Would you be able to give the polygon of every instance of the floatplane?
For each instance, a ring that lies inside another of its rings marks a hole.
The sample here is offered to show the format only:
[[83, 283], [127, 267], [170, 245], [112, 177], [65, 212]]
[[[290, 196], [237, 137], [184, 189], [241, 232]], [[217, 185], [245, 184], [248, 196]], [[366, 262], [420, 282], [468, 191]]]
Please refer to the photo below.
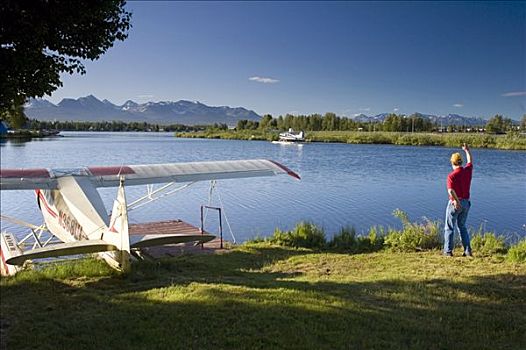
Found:
[[[129, 236], [128, 208], [139, 204], [143, 204], [179, 190], [199, 181], [211, 181], [287, 174], [299, 180], [299, 175], [280, 163], [270, 160], [243, 160], [119, 166], [87, 167], [68, 169], [0, 169], [0, 190], [35, 190], [37, 204], [43, 216], [44, 224], [40, 226], [26, 223], [20, 220], [2, 215], [2, 219], [21, 224], [31, 229], [31, 233], [19, 242], [13, 233], [1, 232], [0, 266], [2, 275], [15, 275], [27, 260], [91, 253], [96, 253], [112, 267], [120, 271], [126, 272], [130, 270], [132, 259], [140, 257], [140, 249], [153, 246], [193, 242], [200, 244], [210, 241], [216, 237], [205, 232], [166, 234], [160, 235], [155, 232]], [[112, 211], [108, 214], [97, 188], [102, 187], [118, 187]], [[126, 199], [125, 186], [147, 185], [147, 195], [129, 204]], [[50, 232], [50, 238], [44, 241], [41, 234], [44, 230]], [[29, 248], [26, 241], [30, 236], [34, 242]], [[154, 190], [153, 184], [165, 184]], [[174, 189], [179, 184], [185, 184]]]
[[283, 144], [301, 144], [306, 141], [305, 140], [305, 135], [304, 131], [301, 131], [297, 133], [291, 128], [289, 128], [288, 132], [283, 132], [279, 134], [279, 139], [276, 141], [272, 141], [272, 143]]

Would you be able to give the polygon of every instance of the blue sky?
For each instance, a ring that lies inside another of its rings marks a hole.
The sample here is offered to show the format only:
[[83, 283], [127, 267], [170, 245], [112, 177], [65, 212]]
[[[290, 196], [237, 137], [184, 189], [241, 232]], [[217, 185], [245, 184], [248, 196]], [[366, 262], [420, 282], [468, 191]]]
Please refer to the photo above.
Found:
[[125, 6], [133, 12], [132, 28], [126, 41], [117, 43], [98, 61], [86, 63], [87, 75], [63, 75], [64, 86], [51, 95], [50, 100], [56, 103], [66, 96], [75, 98], [90, 94], [121, 104], [130, 99], [140, 102], [170, 100], [197, 100], [209, 105], [243, 106], [260, 114], [303, 114], [333, 112], [347, 116], [362, 113], [370, 115], [385, 112], [446, 114], [451, 113], [488, 118], [497, 113], [516, 119], [526, 113], [526, 2], [213, 2], [130, 2]]

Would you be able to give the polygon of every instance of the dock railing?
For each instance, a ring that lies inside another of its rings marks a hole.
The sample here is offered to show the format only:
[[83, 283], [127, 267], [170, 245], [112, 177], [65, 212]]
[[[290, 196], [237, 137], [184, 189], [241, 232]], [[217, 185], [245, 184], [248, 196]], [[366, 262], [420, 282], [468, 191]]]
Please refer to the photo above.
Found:
[[[220, 207], [214, 207], [205, 205], [201, 205], [200, 211], [201, 225], [200, 229], [202, 234], [205, 232], [204, 227], [204, 209], [218, 210], [219, 220], [220, 242], [220, 249], [223, 249], [223, 239], [222, 218], [222, 211]], [[203, 248], [203, 244], [201, 244], [202, 249]]]

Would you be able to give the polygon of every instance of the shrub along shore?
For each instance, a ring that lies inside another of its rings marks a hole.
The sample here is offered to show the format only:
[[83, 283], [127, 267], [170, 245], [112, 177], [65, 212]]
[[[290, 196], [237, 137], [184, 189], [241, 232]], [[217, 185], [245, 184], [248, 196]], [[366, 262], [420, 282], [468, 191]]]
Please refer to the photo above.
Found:
[[[480, 148], [489, 148], [511, 150], [526, 150], [526, 136], [515, 133], [511, 133], [504, 135], [498, 135], [478, 133], [419, 133], [385, 132], [347, 131], [306, 131], [306, 142], [329, 142], [359, 144], [389, 144], [398, 145], [431, 146], [458, 147], [463, 143], [468, 143], [471, 147]], [[274, 141], [279, 139], [279, 131], [249, 130], [221, 130], [207, 129], [207, 130], [191, 132], [177, 132], [175, 137], [191, 138], [253, 140]]]
[[[313, 223], [307, 222], [299, 222], [293, 230], [285, 231], [276, 228], [272, 236], [264, 238], [257, 237], [251, 240], [252, 243], [267, 243], [282, 246], [297, 248], [307, 248], [357, 254], [358, 253], [368, 253], [381, 251], [404, 252], [442, 251], [443, 243], [443, 229], [440, 222], [426, 219], [422, 222], [412, 222], [404, 211], [397, 209], [392, 212], [402, 223], [402, 229], [395, 229], [390, 227], [376, 226], [371, 227], [368, 233], [364, 235], [358, 235], [353, 227], [344, 227], [328, 241], [324, 230]], [[513, 262], [526, 263], [526, 237], [517, 242], [507, 243], [505, 237], [491, 232], [483, 232], [482, 227], [470, 233], [472, 249], [477, 256], [484, 257], [499, 256]], [[461, 246], [458, 235], [456, 235], [456, 248]]]
[[234, 247], [226, 254], [186, 255], [149, 262], [134, 263], [130, 275], [120, 275], [100, 261], [90, 258], [50, 264], [43, 268], [25, 271], [13, 277], [0, 279], [0, 298], [2, 348], [64, 348], [87, 349], [113, 348], [128, 349], [161, 348], [165, 349], [210, 348], [260, 349], [275, 348], [334, 349], [344, 348], [425, 349], [461, 348], [466, 349], [497, 348], [518, 349], [526, 343], [526, 315], [524, 311], [526, 276], [526, 239], [510, 247], [501, 238], [487, 232], [473, 237], [474, 258], [441, 256], [438, 224], [433, 222], [411, 223], [402, 211], [394, 213], [403, 221], [401, 230], [372, 228], [367, 236], [357, 236], [352, 228], [344, 228], [328, 242], [320, 228], [308, 223], [300, 223], [291, 231], [276, 230], [272, 237]]

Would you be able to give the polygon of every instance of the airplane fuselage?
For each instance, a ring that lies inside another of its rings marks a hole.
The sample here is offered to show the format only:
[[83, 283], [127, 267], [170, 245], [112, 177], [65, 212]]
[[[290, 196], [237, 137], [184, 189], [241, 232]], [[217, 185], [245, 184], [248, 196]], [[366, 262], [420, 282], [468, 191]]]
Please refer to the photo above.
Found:
[[48, 230], [63, 242], [70, 242], [88, 240], [103, 240], [118, 247], [119, 251], [104, 252], [98, 253], [101, 257], [114, 267], [121, 270], [126, 270], [129, 266], [130, 250], [129, 245], [127, 211], [123, 185], [120, 186], [118, 196], [112, 217], [109, 217], [101, 198], [96, 188], [90, 181], [83, 177], [67, 176], [58, 179], [58, 189], [35, 189], [38, 203]]
[[64, 242], [69, 242], [77, 240], [85, 240], [89, 238], [82, 226], [75, 218], [63, 200], [59, 190], [35, 190], [38, 205], [42, 213], [46, 226], [51, 233]]

